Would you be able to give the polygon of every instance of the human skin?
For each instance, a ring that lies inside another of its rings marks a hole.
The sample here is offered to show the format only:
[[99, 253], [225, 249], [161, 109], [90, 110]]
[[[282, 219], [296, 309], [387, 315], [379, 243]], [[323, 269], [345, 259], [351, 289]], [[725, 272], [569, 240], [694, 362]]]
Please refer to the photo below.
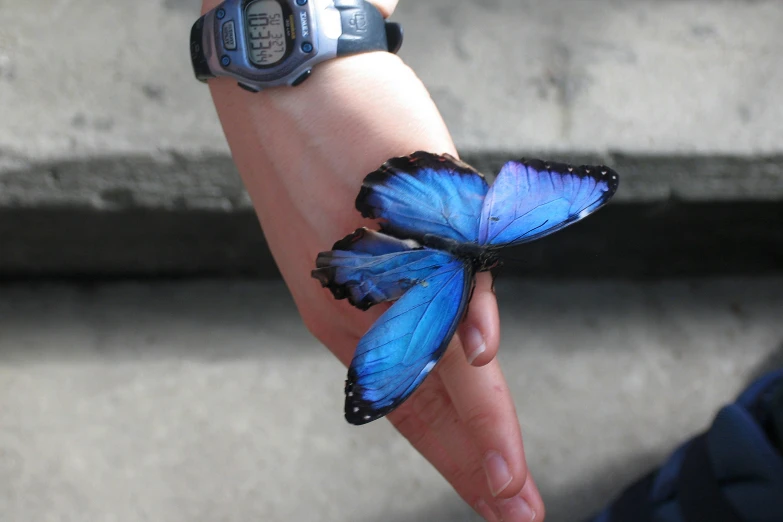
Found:
[[[316, 66], [310, 79], [295, 88], [283, 87], [252, 94], [238, 88], [234, 80], [223, 78], [209, 80], [209, 87], [235, 163], [252, 200], [268, 244], [307, 328], [347, 367], [359, 340], [386, 307], [380, 305], [364, 313], [343, 301], [337, 301], [310, 276], [318, 252], [328, 250], [334, 242], [361, 226], [378, 227], [355, 211], [354, 202], [364, 176], [392, 157], [407, 155], [418, 150], [457, 155], [452, 139], [428, 92], [412, 70], [395, 54], [374, 52], [331, 60]], [[487, 520], [508, 522], [544, 520], [544, 506], [532, 476], [528, 475], [519, 423], [513, 401], [496, 356], [500, 341], [498, 308], [489, 273], [479, 274], [467, 315], [438, 366], [413, 395], [387, 417], [402, 435], [438, 470], [464, 500]], [[396, 6], [397, 0], [374, 0], [374, 4], [388, 17]], [[217, 5], [219, 0], [203, 0], [203, 13]]]

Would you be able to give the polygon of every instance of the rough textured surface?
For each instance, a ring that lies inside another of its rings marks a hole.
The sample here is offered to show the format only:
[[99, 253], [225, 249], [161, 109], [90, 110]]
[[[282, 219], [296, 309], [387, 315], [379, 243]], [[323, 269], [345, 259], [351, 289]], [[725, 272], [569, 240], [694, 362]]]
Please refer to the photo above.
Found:
[[[783, 47], [783, 4], [777, 1], [639, 0], [634, 2], [562, 0], [543, 3], [532, 0], [492, 0], [454, 4], [451, 0], [402, 1], [395, 18], [405, 25], [406, 39], [401, 54], [429, 86], [461, 149], [473, 151], [534, 149], [595, 152], [618, 151], [754, 154], [780, 152], [783, 134], [783, 70], [778, 66]], [[207, 89], [192, 78], [186, 36], [200, 9], [200, 0], [145, 0], [96, 4], [86, 0], [0, 0], [0, 97], [4, 109], [0, 145], [10, 162], [112, 153], [203, 152], [227, 150]]]
[[[0, 293], [0, 520], [14, 522], [41, 520], [270, 521], [447, 522], [476, 520], [443, 480], [383, 421], [355, 429], [342, 420], [343, 367], [305, 331], [282, 284], [204, 282], [189, 284], [136, 284], [75, 286], [25, 285], [3, 286]], [[549, 284], [497, 281], [503, 326], [501, 356], [521, 417], [530, 464], [549, 507], [551, 522], [574, 522], [609, 499], [619, 489], [709, 423], [715, 411], [763, 369], [783, 364], [783, 279], [666, 282], [657, 284]]]
[[[158, 152], [155, 156], [113, 156], [65, 161], [38, 162], [0, 172], [0, 208], [39, 208], [56, 207], [91, 208], [100, 211], [147, 209], [178, 211], [191, 210], [230, 212], [245, 210], [252, 207], [231, 158], [223, 155], [189, 157], [178, 154]], [[465, 153], [462, 158], [492, 179], [506, 161], [526, 156], [550, 158], [577, 164], [608, 164], [621, 174], [621, 188], [613, 200], [624, 203], [648, 203], [674, 200], [689, 202], [758, 202], [783, 201], [783, 155], [746, 157], [730, 156], [685, 156], [606, 154], [553, 154], [541, 151], [518, 151], [500, 152]]]

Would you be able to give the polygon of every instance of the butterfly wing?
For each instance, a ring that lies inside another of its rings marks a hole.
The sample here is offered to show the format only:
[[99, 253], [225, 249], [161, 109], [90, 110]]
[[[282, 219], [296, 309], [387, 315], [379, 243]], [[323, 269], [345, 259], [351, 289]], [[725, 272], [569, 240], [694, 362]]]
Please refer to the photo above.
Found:
[[439, 155], [420, 151], [406, 157], [395, 158], [388, 161], [379, 169], [366, 177], [356, 201], [356, 207], [364, 217], [383, 220], [382, 231], [400, 237], [419, 239], [426, 234], [432, 234], [462, 242], [475, 242], [477, 238], [478, 224], [484, 198], [489, 188], [483, 176], [473, 168], [447, 154]]
[[319, 280], [323, 287], [329, 288], [336, 299], [348, 299], [350, 303], [360, 309], [365, 310], [378, 303], [397, 300], [407, 290], [443, 266], [453, 262], [453, 257], [440, 251], [421, 248], [415, 241], [398, 239], [366, 228], [361, 228], [334, 245], [333, 250], [320, 253], [316, 260], [316, 268], [311, 275]]
[[605, 166], [586, 166], [574, 167], [566, 164], [552, 162], [546, 163], [540, 160], [523, 160], [519, 162], [508, 162], [501, 170], [486, 196], [481, 215], [478, 238], [480, 245], [508, 245], [528, 242], [552, 233], [589, 215], [605, 204], [615, 192], [620, 181], [616, 172]]
[[472, 267], [454, 257], [449, 262], [413, 286], [388, 310], [378, 319], [360, 341], [349, 369], [346, 384], [345, 418], [350, 424], [359, 425], [373, 421], [389, 413], [402, 403], [423, 381], [443, 355], [466, 309], [473, 278]]

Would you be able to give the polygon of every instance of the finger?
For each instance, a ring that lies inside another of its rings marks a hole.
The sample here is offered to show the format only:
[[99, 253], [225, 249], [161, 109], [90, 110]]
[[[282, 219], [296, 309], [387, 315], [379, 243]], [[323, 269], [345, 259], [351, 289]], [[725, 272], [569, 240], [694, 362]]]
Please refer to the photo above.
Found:
[[477, 366], [484, 366], [493, 360], [497, 354], [500, 340], [500, 334], [499, 315], [496, 296], [492, 289], [492, 276], [488, 273], [481, 273], [476, 275], [476, 283], [466, 316], [459, 329], [459, 336], [462, 342], [468, 363]]
[[464, 357], [454, 356], [447, 352], [439, 368], [439, 374], [448, 392], [455, 407], [482, 457], [482, 461], [488, 483], [493, 495], [500, 498], [510, 498], [520, 493], [527, 479], [527, 471], [520, 428], [512, 398], [497, 360], [481, 368], [476, 368], [469, 365]]
[[534, 481], [531, 476], [527, 481], [520, 494], [514, 497], [497, 501], [495, 508], [504, 522], [530, 522], [534, 520], [540, 522], [544, 520], [545, 514], [544, 506]]
[[441, 473], [467, 503], [474, 506], [482, 499], [493, 505], [493, 498], [483, 474], [480, 454], [453, 404], [449, 395], [438, 374], [434, 372], [402, 407], [389, 416], [395, 426]]
[[476, 511], [485, 521], [490, 522], [502, 522], [500, 518], [500, 513], [497, 508], [492, 506], [482, 499], [480, 499], [474, 507]]
[[399, 0], [370, 0], [371, 3], [377, 7], [385, 18], [390, 17], [396, 8]]
[[[464, 501], [475, 509], [477, 513], [489, 522], [500, 522], [500, 512], [489, 492], [482, 475], [475, 473], [471, 476], [462, 471], [462, 466], [465, 455], [449, 453], [435, 431], [414, 412], [412, 404], [406, 403], [388, 416], [389, 419], [397, 429], [411, 444], [447, 481]], [[486, 489], [486, 494], [477, 494], [476, 490], [482, 491]]]
[[545, 519], [546, 511], [544, 503], [536, 483], [532, 475], [529, 475], [528, 479], [522, 491], [521, 495], [531, 507], [535, 515], [535, 522], [541, 522]]

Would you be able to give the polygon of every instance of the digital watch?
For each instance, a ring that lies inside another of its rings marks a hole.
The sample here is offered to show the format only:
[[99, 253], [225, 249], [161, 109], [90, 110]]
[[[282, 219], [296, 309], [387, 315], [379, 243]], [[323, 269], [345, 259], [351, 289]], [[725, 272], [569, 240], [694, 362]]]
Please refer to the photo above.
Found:
[[310, 76], [313, 65], [337, 57], [378, 50], [396, 53], [403, 42], [400, 24], [386, 22], [378, 9], [366, 0], [226, 0], [196, 21], [192, 28], [190, 43], [192, 62], [196, 78], [203, 82], [218, 76], [229, 76], [238, 79], [240, 87], [252, 92], [275, 86], [300, 84]]

